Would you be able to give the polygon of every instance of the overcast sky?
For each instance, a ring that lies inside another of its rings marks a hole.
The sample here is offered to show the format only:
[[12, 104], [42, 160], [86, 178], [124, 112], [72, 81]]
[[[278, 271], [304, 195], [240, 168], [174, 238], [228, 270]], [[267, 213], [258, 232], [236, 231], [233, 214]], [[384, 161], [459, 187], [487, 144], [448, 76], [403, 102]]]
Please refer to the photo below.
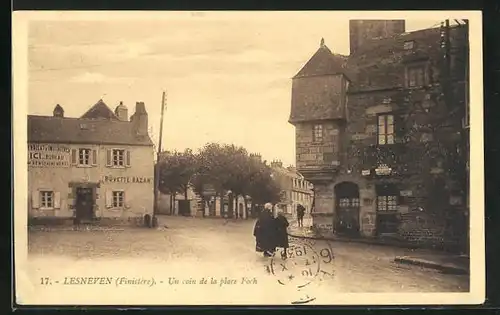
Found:
[[[267, 160], [280, 159], [286, 164], [295, 164], [294, 127], [287, 122], [290, 113], [291, 79], [317, 50], [322, 36], [333, 53], [349, 54], [348, 20], [337, 18], [335, 14], [303, 13], [245, 14], [233, 19], [205, 12], [203, 16], [184, 15], [184, 18], [158, 20], [84, 21], [32, 21], [29, 30], [29, 114], [51, 115], [55, 104], [62, 104], [67, 117], [79, 117], [101, 98], [113, 110], [121, 100], [129, 108], [129, 116], [133, 113], [136, 101], [144, 101], [149, 115], [149, 124], [154, 142], [158, 140], [160, 106], [162, 90], [167, 88], [168, 104], [164, 124], [163, 149], [198, 148], [211, 141], [242, 145], [252, 152], [259, 152]], [[440, 20], [406, 20], [407, 31], [437, 26]]]

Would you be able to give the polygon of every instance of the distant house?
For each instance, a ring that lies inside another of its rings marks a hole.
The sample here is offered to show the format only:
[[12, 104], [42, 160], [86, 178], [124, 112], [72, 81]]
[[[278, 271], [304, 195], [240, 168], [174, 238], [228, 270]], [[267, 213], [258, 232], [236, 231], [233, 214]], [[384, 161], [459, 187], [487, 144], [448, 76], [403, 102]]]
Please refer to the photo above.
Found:
[[285, 213], [295, 215], [297, 206], [299, 204], [303, 205], [306, 209], [306, 213], [310, 213], [313, 199], [313, 188], [312, 184], [305, 180], [304, 176], [297, 171], [295, 167], [290, 166], [288, 167], [283, 167], [282, 161], [272, 161], [270, 166], [273, 172], [273, 177], [277, 182], [282, 192], [282, 198], [281, 202], [277, 204], [277, 207]]
[[55, 107], [52, 116], [28, 115], [28, 211], [30, 219], [50, 218], [65, 219], [77, 219], [82, 222], [94, 222], [103, 218], [110, 218], [133, 221], [153, 212], [153, 189], [154, 155], [153, 144], [148, 134], [148, 115], [143, 101], [136, 103], [135, 113], [128, 120], [128, 110], [121, 102], [114, 112], [100, 99], [98, 102], [79, 118], [65, 117], [63, 108], [59, 105]]

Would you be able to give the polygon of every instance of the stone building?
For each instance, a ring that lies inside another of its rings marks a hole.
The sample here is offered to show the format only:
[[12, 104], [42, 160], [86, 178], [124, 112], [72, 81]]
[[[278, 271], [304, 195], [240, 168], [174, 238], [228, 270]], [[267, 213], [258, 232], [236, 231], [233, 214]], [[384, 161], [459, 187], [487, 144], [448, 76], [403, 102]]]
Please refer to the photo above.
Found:
[[287, 167], [283, 167], [283, 163], [280, 161], [272, 161], [270, 165], [273, 172], [273, 177], [277, 182], [282, 191], [282, 201], [277, 204], [277, 208], [288, 214], [292, 215], [296, 214], [297, 205], [300, 204], [304, 206], [306, 210], [306, 213], [310, 213], [313, 197], [312, 184], [305, 180], [304, 176], [297, 171], [295, 167], [291, 166]]
[[105, 219], [117, 219], [117, 221], [134, 222], [142, 221], [144, 215], [153, 213], [153, 175], [154, 155], [153, 144], [148, 133], [148, 115], [143, 101], [136, 103], [135, 113], [128, 120], [128, 109], [120, 102], [114, 113], [101, 99], [79, 118], [65, 117], [63, 108], [57, 104], [51, 116], [28, 115], [28, 217], [32, 221], [47, 219], [54, 220], [77, 219], [81, 222], [107, 221]]
[[468, 60], [468, 24], [426, 29], [405, 34], [404, 21], [354, 20], [350, 22], [350, 56], [336, 55], [326, 46], [323, 39], [318, 50], [293, 79], [290, 123], [295, 126], [296, 138], [297, 170], [314, 185], [315, 199], [314, 223], [337, 233], [348, 233], [368, 237], [394, 236], [412, 241], [427, 240], [434, 242], [460, 242], [457, 237], [467, 230], [465, 200], [468, 193], [466, 166], [468, 136], [462, 127], [468, 100], [465, 92], [468, 76], [465, 72]]

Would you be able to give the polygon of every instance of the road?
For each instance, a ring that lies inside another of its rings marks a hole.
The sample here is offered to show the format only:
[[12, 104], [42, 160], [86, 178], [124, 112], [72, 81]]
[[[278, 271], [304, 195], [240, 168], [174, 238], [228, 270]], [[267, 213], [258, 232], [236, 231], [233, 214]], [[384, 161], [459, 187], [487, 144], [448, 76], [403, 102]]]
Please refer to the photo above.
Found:
[[[139, 229], [84, 231], [61, 230], [53, 231], [32, 231], [28, 233], [29, 257], [24, 275], [26, 281], [48, 277], [62, 282], [65, 277], [85, 276], [148, 277], [156, 279], [155, 287], [165, 287], [154, 292], [171, 292], [153, 294], [151, 290], [137, 290], [127, 299], [130, 303], [151, 304], [160, 299], [163, 304], [213, 304], [236, 303], [285, 304], [298, 300], [314, 298], [317, 303], [328, 304], [343, 294], [356, 293], [467, 292], [469, 284], [468, 276], [448, 275], [431, 270], [397, 264], [393, 262], [394, 257], [407, 254], [408, 250], [384, 246], [339, 242], [291, 240], [292, 245], [307, 253], [299, 257], [301, 250], [284, 260], [278, 255], [273, 258], [266, 258], [255, 252], [255, 243], [252, 234], [253, 220], [227, 221], [220, 219], [161, 217], [159, 229]], [[101, 302], [124, 304], [123, 298], [131, 287], [120, 288], [125, 293], [103, 296], [104, 288], [97, 287], [82, 294], [75, 286], [66, 286], [60, 291], [55, 284], [49, 289], [40, 289], [34, 284], [32, 290], [36, 290], [36, 300], [45, 302], [63, 299], [68, 303], [74, 301], [80, 304], [92, 303], [99, 296]], [[203, 286], [181, 285], [182, 283], [199, 282], [203, 277], [209, 282]], [[210, 289], [210, 278], [214, 279]], [[193, 297], [194, 292], [202, 293]]]

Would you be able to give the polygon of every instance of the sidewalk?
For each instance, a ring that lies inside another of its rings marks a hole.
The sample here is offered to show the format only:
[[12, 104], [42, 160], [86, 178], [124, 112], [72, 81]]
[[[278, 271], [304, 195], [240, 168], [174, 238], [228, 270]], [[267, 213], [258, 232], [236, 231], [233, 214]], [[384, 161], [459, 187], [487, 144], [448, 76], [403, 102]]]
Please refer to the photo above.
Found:
[[420, 253], [415, 253], [415, 255], [407, 256], [400, 256], [395, 258], [394, 261], [400, 264], [413, 265], [438, 270], [444, 273], [457, 274], [465, 275], [469, 274], [470, 266], [470, 260], [468, 256], [462, 255], [436, 254]]
[[298, 227], [296, 220], [290, 222], [290, 226], [287, 233], [292, 237], [301, 238], [308, 238], [318, 240], [327, 240], [339, 242], [356, 243], [361, 243], [374, 245], [400, 247], [410, 249], [412, 249], [412, 253], [409, 255], [395, 257], [393, 261], [400, 264], [413, 265], [438, 270], [444, 273], [461, 274], [469, 274], [469, 258], [468, 256], [449, 253], [441, 251], [424, 249], [418, 244], [409, 243], [390, 238], [381, 239], [359, 238], [351, 238], [339, 236], [332, 233], [329, 235], [321, 234], [311, 229], [304, 223], [304, 227]]

